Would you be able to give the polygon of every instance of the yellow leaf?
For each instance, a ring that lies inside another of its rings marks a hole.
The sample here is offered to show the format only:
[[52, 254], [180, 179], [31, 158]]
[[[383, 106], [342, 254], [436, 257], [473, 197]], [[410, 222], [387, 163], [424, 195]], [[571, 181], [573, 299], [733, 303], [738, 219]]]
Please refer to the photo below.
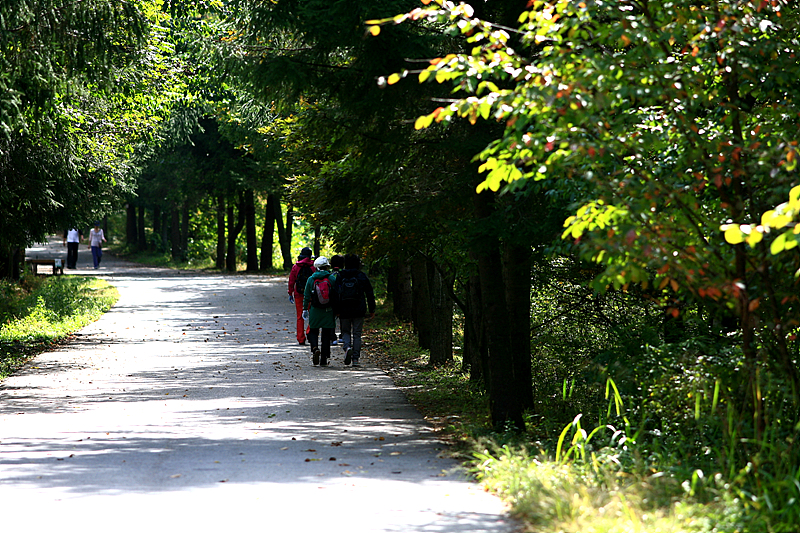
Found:
[[754, 229], [746, 239], [747, 244], [753, 248], [759, 241], [760, 243], [763, 239], [763, 232]]
[[783, 228], [792, 221], [792, 217], [783, 213], [783, 210], [788, 204], [782, 204], [774, 210], [769, 210], [762, 215], [762, 225], [777, 229]]
[[791, 189], [789, 197], [790, 198], [789, 205], [793, 210], [800, 210], [800, 186], [796, 186]]
[[397, 83], [401, 78], [401, 76], [397, 73], [392, 73], [388, 78], [387, 83], [390, 85]]
[[426, 128], [431, 125], [434, 117], [432, 113], [431, 115], [426, 115], [418, 117], [415, 122], [415, 130], [418, 130]]
[[776, 255], [783, 251], [786, 247], [786, 233], [783, 233], [776, 238], [772, 243], [770, 247], [770, 250], [773, 255]]
[[375, 36], [379, 35], [380, 31], [380, 26], [374, 25], [369, 27], [369, 31], [371, 35]]
[[724, 237], [727, 242], [731, 244], [738, 244], [744, 242], [745, 236], [741, 230], [739, 226], [732, 224], [727, 227], [724, 233]]

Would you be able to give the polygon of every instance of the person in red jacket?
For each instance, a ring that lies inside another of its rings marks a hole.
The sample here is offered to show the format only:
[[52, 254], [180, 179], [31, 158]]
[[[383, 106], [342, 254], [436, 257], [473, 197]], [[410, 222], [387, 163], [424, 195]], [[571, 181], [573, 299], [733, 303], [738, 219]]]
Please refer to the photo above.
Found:
[[308, 279], [316, 270], [313, 264], [311, 249], [306, 247], [302, 249], [298, 257], [298, 261], [294, 264], [289, 275], [288, 288], [289, 300], [295, 304], [296, 312], [297, 342], [301, 345], [305, 345], [307, 335], [309, 331], [302, 316], [303, 312], [303, 297], [306, 283]]

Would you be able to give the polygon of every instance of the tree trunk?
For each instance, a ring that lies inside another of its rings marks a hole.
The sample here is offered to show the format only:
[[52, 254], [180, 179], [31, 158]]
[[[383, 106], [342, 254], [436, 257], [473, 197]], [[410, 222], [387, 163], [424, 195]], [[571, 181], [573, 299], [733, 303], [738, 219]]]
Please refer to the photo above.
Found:
[[181, 208], [181, 261], [188, 261], [188, 244], [190, 231], [189, 228], [189, 207], [188, 202], [184, 202]]
[[235, 216], [234, 203], [230, 201], [227, 206], [227, 219], [228, 225], [227, 240], [226, 263], [226, 269], [231, 272], [236, 272], [236, 255], [235, 242], [236, 238], [235, 225], [236, 227], [234, 216]]
[[247, 258], [247, 265], [246, 270], [249, 272], [254, 272], [258, 270], [258, 247], [256, 227], [255, 195], [253, 189], [249, 189], [244, 192], [245, 229]]
[[293, 220], [293, 211], [291, 205], [287, 206], [286, 223], [284, 228], [280, 199], [276, 196], [274, 201], [275, 207], [275, 219], [278, 226], [279, 241], [283, 262], [283, 270], [290, 270], [294, 263], [291, 251]]
[[319, 257], [321, 249], [321, 242], [320, 244], [321, 236], [321, 226], [314, 226], [314, 235], [313, 252], [315, 257]]
[[169, 245], [171, 251], [171, 218], [172, 220], [171, 209], [166, 211], [162, 212], [161, 237], [162, 249], [166, 250]]
[[[465, 338], [463, 350], [463, 360], [462, 364], [465, 370], [468, 368], [470, 373], [470, 381], [481, 382], [488, 387], [490, 372], [488, 365], [488, 352], [485, 340], [485, 323], [483, 318], [479, 276], [476, 274], [469, 277], [466, 286], [467, 308], [465, 312]], [[478, 258], [472, 257], [476, 262]]]
[[503, 276], [499, 237], [490, 231], [494, 226], [490, 222], [495, 210], [495, 202], [494, 193], [487, 191], [474, 195], [476, 218], [479, 223], [478, 227], [484, 227], [489, 229], [475, 239], [473, 247], [478, 258], [478, 269], [486, 329], [489, 363], [491, 367], [489, 383], [489, 393], [491, 417], [495, 430], [503, 431], [511, 427], [517, 430], [524, 430], [525, 426], [522, 406], [514, 390], [514, 372], [513, 355], [511, 349], [511, 330], [508, 325], [510, 319]]
[[413, 306], [412, 287], [411, 272], [409, 262], [405, 261], [396, 261], [390, 272], [390, 276], [393, 280], [392, 297], [394, 315], [400, 320], [404, 322], [408, 322], [412, 321], [413, 315]]
[[137, 224], [138, 236], [137, 240], [138, 244], [137, 250], [142, 251], [147, 250], [147, 240], [145, 226], [145, 207], [141, 204], [138, 208]]
[[24, 248], [18, 247], [12, 247], [11, 249], [5, 248], [0, 252], [0, 276], [5, 279], [16, 281], [20, 280], [23, 267], [24, 255]]
[[504, 274], [506, 282], [506, 300], [509, 311], [509, 320], [508, 327], [513, 333], [510, 337], [510, 344], [514, 375], [513, 388], [523, 410], [534, 407], [530, 348], [531, 274], [532, 249], [528, 244], [513, 244], [506, 241], [503, 246], [503, 252]]
[[[161, 239], [162, 233], [162, 212], [160, 206], [155, 206], [153, 209], [153, 233], [156, 239]], [[156, 245], [157, 249], [161, 249], [161, 245], [157, 241], [153, 243]]]
[[217, 235], [216, 254], [215, 267], [220, 270], [224, 269], [226, 264], [226, 259], [225, 255], [226, 247], [226, 230], [225, 226], [226, 206], [225, 198], [220, 194], [217, 198], [216, 220], [217, 218]]
[[14, 254], [10, 251], [4, 248], [0, 252], [0, 277], [4, 279], [13, 280], [13, 276], [12, 269]]
[[[232, 272], [236, 272], [237, 267], [236, 241], [239, 234], [243, 228], [245, 223], [244, 218], [244, 199], [242, 194], [240, 196], [238, 209], [235, 210], [235, 205], [233, 202], [228, 204], [228, 230], [227, 249], [226, 266], [228, 271]], [[238, 213], [234, 221], [234, 210]]]
[[180, 213], [178, 208], [174, 203], [170, 212], [170, 232], [171, 254], [173, 260], [179, 261], [181, 257], [181, 251], [180, 246], [181, 246], [180, 223]]
[[430, 349], [432, 340], [432, 313], [430, 295], [428, 284], [427, 267], [426, 260], [420, 256], [415, 256], [411, 261], [412, 290], [413, 306], [413, 320], [415, 332], [417, 333], [419, 347], [425, 349]]
[[453, 337], [453, 303], [444, 287], [445, 281], [431, 260], [426, 261], [428, 274], [428, 285], [430, 293], [431, 311], [431, 340], [429, 365], [434, 366], [441, 366], [451, 363], [453, 359], [452, 347]]
[[136, 214], [136, 209], [134, 205], [130, 203], [126, 203], [126, 244], [131, 247], [135, 247], [138, 243], [138, 236]]
[[276, 218], [275, 201], [274, 195], [270, 194], [267, 199], [265, 210], [264, 223], [264, 227], [262, 236], [260, 260], [260, 271], [272, 271], [273, 265], [274, 231]]

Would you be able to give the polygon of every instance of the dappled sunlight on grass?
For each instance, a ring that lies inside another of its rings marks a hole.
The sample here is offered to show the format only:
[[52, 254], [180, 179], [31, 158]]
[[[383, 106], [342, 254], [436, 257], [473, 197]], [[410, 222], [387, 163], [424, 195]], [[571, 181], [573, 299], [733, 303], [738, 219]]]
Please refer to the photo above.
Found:
[[8, 308], [5, 322], [0, 327], [0, 379], [8, 375], [31, 357], [45, 349], [52, 343], [60, 341], [72, 333], [102, 316], [119, 298], [119, 292], [105, 280], [72, 276], [55, 276], [44, 281], [38, 281], [30, 294], [16, 298], [16, 303], [6, 304]]

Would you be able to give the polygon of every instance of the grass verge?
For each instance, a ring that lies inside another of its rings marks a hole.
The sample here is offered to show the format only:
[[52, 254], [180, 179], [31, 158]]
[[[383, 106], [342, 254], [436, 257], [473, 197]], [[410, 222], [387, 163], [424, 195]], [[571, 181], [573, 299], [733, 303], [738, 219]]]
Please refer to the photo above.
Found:
[[20, 284], [2, 282], [0, 297], [0, 369], [0, 380], [7, 377], [32, 357], [50, 348], [84, 326], [96, 320], [119, 299], [119, 292], [105, 280], [79, 276], [53, 276], [45, 278], [30, 277]]

